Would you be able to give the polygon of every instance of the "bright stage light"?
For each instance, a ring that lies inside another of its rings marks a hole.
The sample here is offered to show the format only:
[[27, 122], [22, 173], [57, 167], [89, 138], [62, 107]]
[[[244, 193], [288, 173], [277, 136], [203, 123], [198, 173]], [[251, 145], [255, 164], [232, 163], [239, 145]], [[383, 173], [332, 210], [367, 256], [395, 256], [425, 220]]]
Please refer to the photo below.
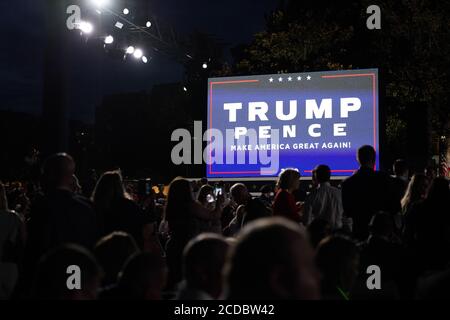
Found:
[[113, 36], [109, 35], [105, 38], [105, 44], [111, 44], [115, 41], [114, 40]]
[[92, 1], [96, 6], [101, 7], [105, 5], [110, 1], [108, 0], [92, 0]]
[[188, 90], [184, 85], [183, 90], [185, 92], [189, 91]]
[[133, 54], [135, 52], [135, 48], [133, 46], [129, 46], [126, 50], [126, 53], [129, 54]]
[[207, 63], [203, 63], [202, 67], [203, 69], [207, 69], [208, 67]]
[[148, 61], [147, 57], [146, 56], [142, 56], [142, 59], [143, 63], [147, 63]]
[[79, 24], [79, 28], [83, 33], [87, 33], [88, 34], [92, 32], [93, 30], [93, 25], [91, 23], [87, 22], [82, 22]]
[[148, 21], [146, 23], [146, 27], [149, 28], [150, 28], [152, 24], [150, 23], [152, 22]]
[[136, 59], [141, 59], [143, 55], [143, 51], [140, 49], [136, 49], [133, 54]]
[[128, 15], [130, 11], [129, 10], [128, 8], [124, 8], [123, 10], [123, 14]]

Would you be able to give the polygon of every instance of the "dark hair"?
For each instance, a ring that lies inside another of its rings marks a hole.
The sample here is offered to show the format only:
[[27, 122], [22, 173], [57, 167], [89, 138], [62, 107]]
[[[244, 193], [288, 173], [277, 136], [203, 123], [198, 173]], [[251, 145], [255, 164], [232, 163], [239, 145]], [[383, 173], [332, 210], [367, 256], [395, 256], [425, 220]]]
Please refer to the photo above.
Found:
[[100, 211], [107, 210], [113, 205], [113, 201], [122, 198], [126, 198], [126, 194], [121, 175], [118, 171], [111, 171], [103, 173], [97, 182], [93, 192], [91, 198], [96, 208], [100, 210]]
[[309, 235], [310, 241], [313, 247], [316, 248], [317, 246], [323, 239], [331, 234], [331, 226], [330, 224], [327, 220], [318, 218], [313, 220], [307, 228]]
[[393, 165], [393, 171], [395, 175], [401, 175], [405, 174], [408, 169], [407, 162], [403, 159], [396, 159]]
[[357, 154], [358, 161], [362, 166], [367, 165], [374, 163], [376, 158], [376, 154], [375, 150], [372, 146], [368, 145], [364, 145], [358, 149]]
[[242, 225], [244, 225], [250, 222], [261, 218], [265, 218], [271, 216], [272, 212], [266, 207], [262, 201], [256, 198], [254, 199], [250, 199], [246, 205], [245, 206], [245, 214], [242, 219]]
[[170, 183], [168, 193], [165, 209], [164, 218], [168, 221], [169, 227], [173, 232], [178, 226], [186, 225], [182, 222], [188, 220], [188, 207], [194, 200], [193, 196], [190, 182], [188, 180], [181, 177], [177, 177]]
[[66, 178], [70, 177], [73, 175], [75, 168], [75, 163], [72, 157], [65, 153], [58, 153], [50, 156], [46, 159], [42, 167], [42, 184], [44, 189], [54, 188]]
[[294, 239], [304, 239], [297, 226], [293, 223], [282, 218], [267, 218], [252, 222], [241, 232], [235, 245], [232, 250], [229, 262], [226, 268], [226, 272], [229, 288], [229, 299], [266, 299], [277, 298], [271, 288], [270, 275], [274, 268], [279, 265], [287, 266], [292, 264], [292, 245]]
[[132, 236], [124, 232], [116, 231], [100, 239], [97, 243], [94, 249], [94, 253], [105, 273], [104, 284], [106, 285], [114, 283], [117, 281], [117, 277], [128, 258], [134, 254], [139, 252], [139, 249], [135, 241]]
[[204, 266], [201, 269], [214, 272], [215, 271], [221, 272], [224, 264], [227, 251], [229, 245], [221, 235], [204, 233], [196, 237], [189, 242], [184, 249], [183, 254], [183, 269], [184, 277], [190, 285], [198, 283], [201, 281], [198, 266]]
[[143, 299], [147, 291], [151, 286], [164, 285], [162, 277], [164, 276], [166, 265], [164, 258], [160, 254], [154, 253], [145, 252], [141, 253], [138, 253], [130, 257], [126, 263], [119, 277], [119, 287], [123, 289], [127, 294], [129, 298], [139, 299]]
[[331, 176], [331, 172], [330, 168], [326, 165], [321, 164], [323, 165], [318, 165], [313, 171], [316, 178], [319, 183], [329, 182]]
[[317, 247], [316, 263], [322, 275], [322, 289], [324, 293], [336, 292], [338, 286], [343, 290], [348, 290], [349, 280], [345, 278], [349, 275], [348, 269], [352, 260], [357, 257], [359, 257], [359, 251], [355, 243], [349, 238], [339, 235], [334, 236], [330, 236], [322, 240]]
[[36, 274], [33, 285], [32, 296], [37, 299], [48, 299], [52, 300], [59, 299], [65, 299], [69, 298], [72, 292], [67, 286], [68, 273], [67, 272], [68, 267], [74, 265], [79, 267], [81, 271], [81, 290], [87, 288], [94, 279], [101, 276], [102, 272], [95, 259], [91, 253], [82, 247], [71, 244], [67, 244], [54, 249], [50, 251], [42, 257], [38, 265]]

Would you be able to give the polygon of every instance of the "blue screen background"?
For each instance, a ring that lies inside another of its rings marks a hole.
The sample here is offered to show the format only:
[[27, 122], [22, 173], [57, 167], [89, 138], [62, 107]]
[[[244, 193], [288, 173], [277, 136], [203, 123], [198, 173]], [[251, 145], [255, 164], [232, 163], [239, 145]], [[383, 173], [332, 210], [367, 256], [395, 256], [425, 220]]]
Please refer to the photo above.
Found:
[[[303, 176], [311, 176], [311, 170], [318, 164], [328, 164], [333, 172], [333, 176], [348, 176], [359, 167], [356, 158], [356, 152], [359, 147], [366, 144], [373, 145], [377, 151], [377, 169], [379, 166], [378, 147], [378, 74], [377, 69], [359, 70], [268, 75], [225, 78], [215, 78], [209, 79], [208, 88], [208, 128], [212, 127], [222, 131], [225, 138], [225, 130], [237, 127], [244, 127], [256, 129], [260, 126], [270, 126], [274, 129], [280, 129], [280, 138], [279, 143], [290, 144], [291, 150], [279, 150], [279, 169], [269, 176], [277, 176], [281, 169], [291, 167], [298, 168]], [[220, 178], [260, 177], [259, 169], [269, 165], [253, 164], [217, 164], [207, 165], [207, 177]], [[305, 119], [305, 99], [315, 99], [320, 105], [321, 99], [332, 98], [332, 119]], [[267, 115], [269, 121], [248, 121], [248, 103], [263, 101], [267, 103], [269, 107]], [[275, 104], [278, 99], [284, 102], [284, 113], [289, 113], [289, 100], [297, 100], [297, 116], [291, 121], [282, 121], [277, 119], [275, 113]], [[361, 107], [358, 111], [350, 112], [348, 118], [340, 118], [340, 98], [357, 97], [361, 100]], [[242, 103], [242, 109], [237, 111], [237, 122], [229, 122], [229, 111], [224, 109], [224, 103], [238, 103]], [[351, 148], [345, 149], [320, 149], [323, 142], [351, 142]], [[339, 137], [333, 137], [333, 123], [346, 123], [347, 136]], [[282, 138], [282, 126], [293, 124], [297, 125], [295, 138]], [[319, 142], [319, 149], [295, 150], [291, 147], [295, 143], [315, 143]], [[308, 127], [312, 124], [321, 124], [321, 137], [311, 137], [308, 133]], [[258, 82], [242, 83], [219, 83], [231, 81], [245, 81], [248, 80], [258, 80]], [[324, 78], [321, 76], [352, 75], [360, 76]], [[375, 128], [374, 123], [374, 84], [375, 86]], [[347, 172], [338, 172], [334, 170], [351, 170]], [[247, 171], [255, 171], [255, 173], [241, 173]], [[302, 80], [297, 80], [298, 76], [302, 76]], [[287, 77], [292, 77], [292, 81], [288, 81]], [[224, 142], [224, 154], [227, 147]], [[374, 146], [374, 129], [376, 142]], [[312, 79], [307, 80], [308, 74]], [[283, 81], [278, 81], [281, 76]]]

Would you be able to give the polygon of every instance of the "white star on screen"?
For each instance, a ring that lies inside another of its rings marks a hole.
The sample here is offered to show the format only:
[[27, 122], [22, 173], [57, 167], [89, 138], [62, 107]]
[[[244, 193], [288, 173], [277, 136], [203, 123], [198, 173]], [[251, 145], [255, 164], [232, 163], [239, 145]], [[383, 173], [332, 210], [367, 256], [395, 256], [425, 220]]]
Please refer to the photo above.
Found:
[[292, 77], [288, 77], [288, 81], [292, 81]]
[[311, 80], [311, 76], [309, 74], [307, 77], [307, 80]]
[[284, 81], [283, 80], [283, 78], [281, 77], [277, 80], [280, 82]]
[[272, 77], [268, 80], [271, 82], [273, 82], [274, 79]]
[[299, 81], [303, 78], [300, 76], [298, 76], [297, 79]]

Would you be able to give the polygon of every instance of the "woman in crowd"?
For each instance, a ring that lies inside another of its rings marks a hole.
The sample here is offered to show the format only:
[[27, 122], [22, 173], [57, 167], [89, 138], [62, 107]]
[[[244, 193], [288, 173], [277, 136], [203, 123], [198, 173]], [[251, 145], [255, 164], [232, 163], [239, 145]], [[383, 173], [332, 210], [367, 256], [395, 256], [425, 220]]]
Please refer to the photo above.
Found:
[[128, 233], [133, 236], [140, 248], [144, 247], [145, 242], [150, 240], [154, 228], [150, 216], [145, 214], [136, 203], [133, 202], [125, 191], [121, 175], [116, 171], [111, 171], [103, 174], [98, 181], [93, 192], [92, 200], [103, 230], [103, 235], [109, 234], [115, 231], [123, 231]]
[[301, 174], [297, 170], [293, 169], [286, 169], [280, 174], [278, 179], [277, 186], [278, 190], [274, 200], [273, 209], [273, 216], [281, 216], [289, 219], [298, 223], [301, 221], [301, 207], [295, 203], [295, 198], [293, 192], [299, 188]]
[[215, 205], [213, 209], [209, 209], [203, 206], [199, 201], [195, 200], [192, 191], [190, 182], [186, 179], [179, 177], [171, 182], [169, 188], [165, 211], [165, 218], [163, 223], [166, 222], [168, 227], [169, 237], [166, 247], [169, 271], [168, 287], [172, 289], [174, 285], [181, 280], [181, 258], [183, 249], [190, 239], [203, 232], [210, 232], [221, 233], [221, 221], [222, 207], [224, 200], [222, 195], [218, 195]]
[[408, 246], [413, 249], [417, 257], [417, 264], [422, 271], [433, 271], [447, 268], [450, 261], [450, 199], [449, 181], [444, 178], [435, 178], [432, 182], [427, 195], [426, 199], [413, 206], [407, 218], [405, 228], [405, 241]]
[[407, 215], [407, 213], [415, 203], [422, 201], [426, 198], [429, 182], [428, 178], [423, 174], [415, 174], [412, 178], [407, 187], [405, 194], [401, 200], [401, 205], [403, 214]]
[[417, 214], [415, 214], [415, 207], [420, 203], [424, 201], [427, 196], [429, 185], [429, 181], [428, 177], [423, 174], [415, 174], [412, 178], [408, 185], [407, 189], [404, 196], [401, 201], [402, 210], [403, 216], [403, 237], [405, 242], [411, 245], [414, 240], [417, 224]]

